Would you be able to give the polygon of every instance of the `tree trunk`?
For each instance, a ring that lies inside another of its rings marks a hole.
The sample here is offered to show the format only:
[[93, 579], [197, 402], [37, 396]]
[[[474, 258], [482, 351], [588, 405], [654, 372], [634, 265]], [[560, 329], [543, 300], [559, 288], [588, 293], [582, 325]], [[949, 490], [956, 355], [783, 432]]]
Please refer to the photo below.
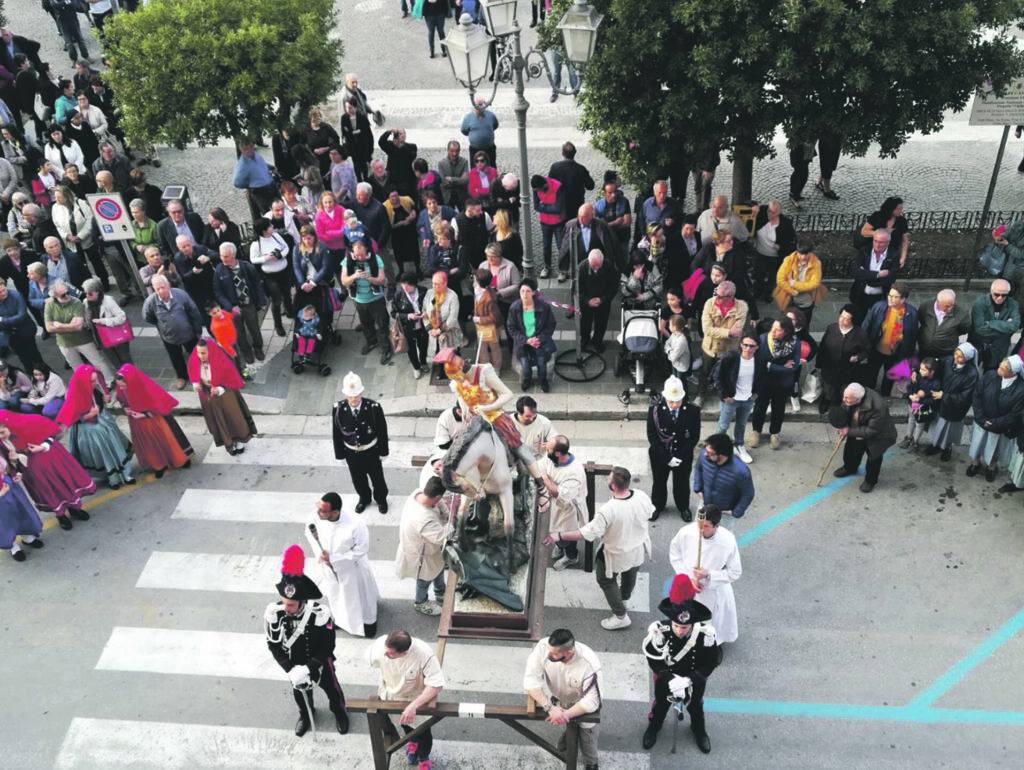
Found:
[[750, 202], [752, 198], [752, 185], [753, 151], [749, 145], [736, 146], [734, 153], [732, 176], [732, 194], [731, 201], [732, 205], [744, 205]]

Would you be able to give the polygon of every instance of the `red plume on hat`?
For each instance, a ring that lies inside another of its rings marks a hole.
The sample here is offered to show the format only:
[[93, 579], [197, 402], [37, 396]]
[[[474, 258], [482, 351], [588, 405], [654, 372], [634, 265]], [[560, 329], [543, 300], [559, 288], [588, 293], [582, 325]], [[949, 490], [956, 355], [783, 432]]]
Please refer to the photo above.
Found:
[[669, 599], [674, 604], [681, 604], [692, 599], [696, 596], [696, 591], [689, 576], [685, 574], [678, 574], [674, 579], [669, 594]]
[[304, 574], [305, 555], [301, 547], [297, 545], [290, 545], [284, 554], [281, 572], [282, 574], [281, 580], [277, 585], [278, 594], [287, 599], [301, 601], [321, 598], [322, 594], [314, 581]]
[[292, 545], [284, 552], [283, 562], [281, 571], [283, 575], [296, 576], [304, 575], [305, 553], [299, 545]]

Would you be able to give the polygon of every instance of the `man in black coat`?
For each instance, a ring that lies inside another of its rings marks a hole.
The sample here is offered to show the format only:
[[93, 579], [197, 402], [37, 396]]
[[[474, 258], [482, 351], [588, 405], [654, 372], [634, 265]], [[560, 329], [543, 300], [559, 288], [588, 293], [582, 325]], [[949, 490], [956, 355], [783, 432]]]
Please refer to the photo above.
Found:
[[871, 492], [877, 483], [886, 450], [896, 443], [898, 437], [896, 425], [889, 412], [887, 400], [874, 390], [865, 388], [857, 383], [851, 383], [844, 391], [842, 404], [831, 408], [829, 412], [829, 422], [845, 440], [843, 455], [843, 465], [833, 473], [838, 479], [856, 474], [861, 460], [866, 455], [865, 478], [859, 489], [865, 493]]
[[886, 298], [890, 288], [898, 277], [901, 266], [898, 246], [892, 247], [890, 233], [886, 230], [880, 229], [875, 231], [872, 244], [861, 249], [854, 267], [853, 282], [851, 286], [849, 298], [858, 311], [853, 323], [860, 325], [872, 305]]
[[13, 34], [10, 28], [0, 28], [0, 64], [10, 72], [15, 74], [14, 56], [20, 53], [24, 54], [33, 68], [38, 72], [44, 71], [39, 54], [40, 48], [40, 43], [20, 35]]
[[47, 238], [54, 237], [61, 241], [60, 236], [53, 221], [46, 214], [41, 207], [34, 203], [23, 206], [22, 215], [31, 228], [30, 234], [27, 240], [33, 251], [40, 255], [45, 252], [45, 242]]
[[179, 201], [172, 201], [167, 204], [168, 217], [158, 223], [157, 228], [161, 250], [166, 255], [173, 255], [177, 253], [177, 239], [179, 235], [187, 235], [195, 246], [202, 244], [205, 226], [200, 216], [193, 212], [186, 212], [183, 204]]
[[[173, 262], [177, 272], [181, 278], [185, 290], [199, 309], [204, 309], [208, 300], [215, 300], [213, 286], [215, 269], [220, 262], [219, 255], [202, 245], [195, 245], [185, 236], [179, 236]], [[204, 321], [209, 329], [209, 320]]]
[[360, 514], [365, 510], [372, 496], [382, 514], [388, 513], [388, 487], [384, 477], [381, 458], [389, 455], [388, 426], [380, 403], [362, 396], [364, 388], [359, 375], [349, 372], [343, 380], [342, 392], [346, 400], [336, 402], [333, 411], [333, 445], [336, 459], [344, 459], [348, 465], [352, 483], [359, 496], [355, 511]]
[[262, 283], [255, 267], [249, 262], [243, 262], [237, 259], [237, 250], [233, 243], [223, 243], [219, 250], [220, 264], [214, 269], [213, 288], [214, 296], [223, 309], [232, 314], [236, 332], [238, 346], [247, 363], [252, 364], [256, 358], [261, 361], [265, 358], [264, 345], [258, 314], [264, 310], [268, 304]]
[[381, 134], [378, 140], [378, 145], [387, 157], [387, 173], [390, 181], [396, 188], [401, 195], [409, 196], [418, 201], [416, 177], [411, 166], [418, 156], [418, 149], [416, 145], [406, 141], [406, 133], [404, 129], [389, 129]]
[[619, 272], [611, 262], [607, 260], [599, 249], [595, 248], [590, 251], [586, 263], [581, 265], [579, 275], [579, 296], [581, 320], [580, 331], [582, 348], [592, 344], [595, 351], [602, 354], [605, 350], [604, 340], [613, 301], [619, 287]]
[[608, 262], [621, 273], [627, 269], [626, 255], [615, 233], [604, 220], [596, 217], [593, 204], [587, 202], [576, 208], [578, 216], [566, 223], [561, 240], [559, 265], [560, 277], [569, 273], [573, 242], [575, 241], [577, 260], [580, 261], [594, 249], [600, 250]]
[[584, 202], [587, 191], [595, 189], [595, 183], [587, 168], [575, 161], [576, 147], [572, 142], [564, 142], [562, 149], [562, 159], [552, 164], [548, 176], [563, 184], [563, 197], [566, 212], [577, 211]]
[[647, 418], [647, 432], [652, 479], [651, 499], [656, 509], [650, 521], [656, 520], [667, 505], [667, 478], [672, 477], [674, 502], [684, 522], [692, 521], [692, 513], [689, 507], [690, 479], [695, 449], [700, 435], [700, 409], [688, 400], [683, 384], [677, 377], [670, 377], [665, 382], [661, 399], [650, 407]]

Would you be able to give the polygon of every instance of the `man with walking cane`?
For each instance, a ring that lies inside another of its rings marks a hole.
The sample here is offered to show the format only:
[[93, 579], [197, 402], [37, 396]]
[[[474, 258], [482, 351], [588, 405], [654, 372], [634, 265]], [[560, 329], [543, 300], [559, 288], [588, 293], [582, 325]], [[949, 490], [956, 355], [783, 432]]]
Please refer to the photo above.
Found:
[[835, 477], [840, 478], [856, 474], [862, 459], [866, 453], [865, 479], [860, 486], [861, 492], [870, 493], [877, 484], [885, 452], [888, 448], [896, 443], [898, 436], [896, 425], [891, 416], [885, 399], [880, 394], [857, 383], [852, 383], [844, 390], [842, 404], [831, 408], [829, 412], [829, 422], [845, 440], [843, 455], [843, 465], [834, 472]]
[[321, 599], [321, 593], [314, 582], [304, 574], [305, 555], [299, 546], [293, 544], [284, 553], [281, 581], [276, 586], [282, 600], [267, 605], [264, 618], [268, 648], [291, 682], [295, 701], [299, 709], [299, 717], [295, 727], [295, 734], [301, 737], [314, 725], [313, 716], [313, 683], [317, 684], [327, 694], [330, 710], [334, 715], [337, 732], [347, 734], [349, 726], [344, 696], [335, 672], [335, 633], [333, 621], [327, 608], [315, 599]]

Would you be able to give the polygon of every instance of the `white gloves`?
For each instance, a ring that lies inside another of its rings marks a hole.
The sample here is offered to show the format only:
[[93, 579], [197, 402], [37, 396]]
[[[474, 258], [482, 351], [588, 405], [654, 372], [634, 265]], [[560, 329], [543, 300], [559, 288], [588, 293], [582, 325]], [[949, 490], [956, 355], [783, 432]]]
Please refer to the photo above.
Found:
[[669, 683], [669, 690], [674, 698], [681, 700], [685, 703], [689, 701], [690, 696], [692, 692], [692, 682], [690, 678], [677, 675], [673, 676]]
[[682, 459], [674, 457], [669, 460], [668, 465], [670, 468], [674, 468], [679, 467], [682, 463]]
[[218, 386], [214, 388], [214, 393], [218, 396], [223, 396], [226, 392], [224, 387], [220, 386]]
[[294, 688], [297, 688], [309, 684], [310, 680], [310, 673], [308, 667], [304, 665], [298, 665], [289, 670], [287, 674]]

